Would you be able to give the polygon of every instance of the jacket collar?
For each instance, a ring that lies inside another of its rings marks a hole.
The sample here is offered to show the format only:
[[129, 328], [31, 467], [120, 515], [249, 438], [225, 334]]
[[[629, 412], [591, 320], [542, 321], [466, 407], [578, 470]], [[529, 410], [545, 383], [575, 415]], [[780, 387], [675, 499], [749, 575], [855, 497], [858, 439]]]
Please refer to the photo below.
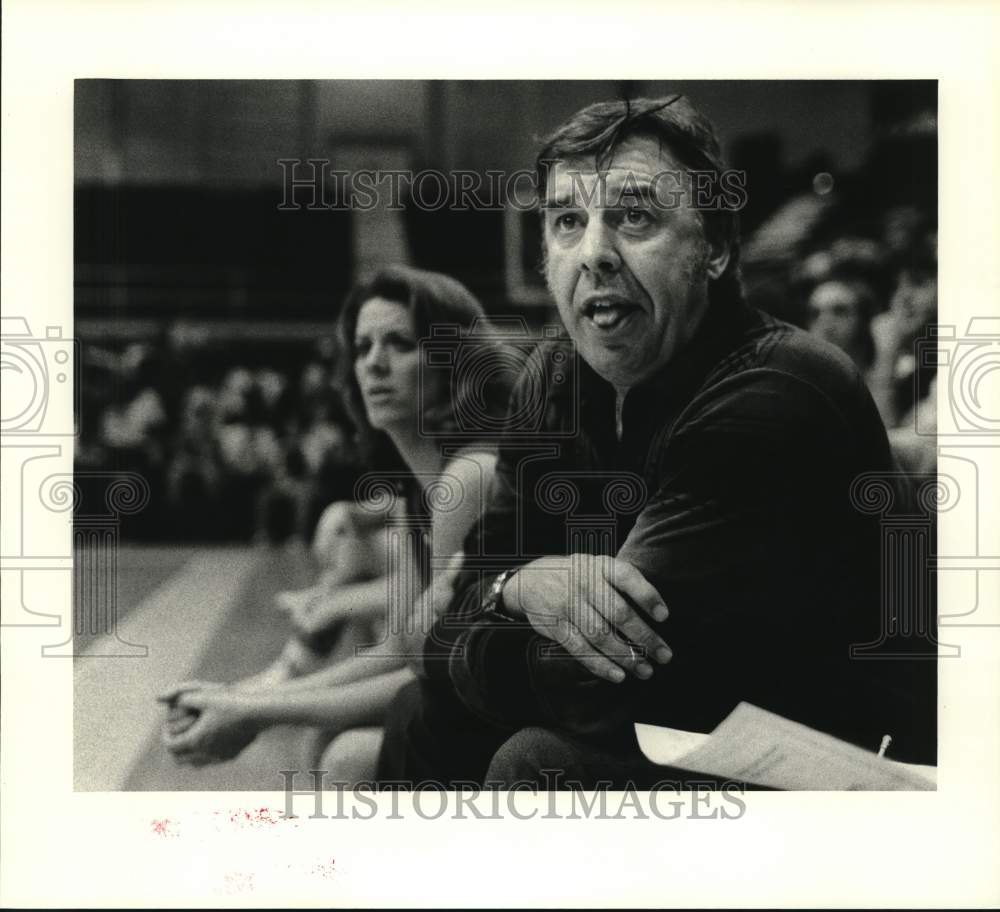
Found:
[[[736, 306], [711, 301], [702, 321], [691, 340], [673, 359], [644, 381], [629, 390], [625, 402], [626, 416], [641, 407], [641, 414], [651, 409], [662, 415], [664, 405], [678, 409], [688, 402], [714, 367], [725, 355], [733, 350], [744, 329], [746, 309], [743, 305]], [[607, 407], [614, 413], [615, 393], [613, 386], [599, 375], [579, 354], [581, 407], [584, 415], [606, 414]]]

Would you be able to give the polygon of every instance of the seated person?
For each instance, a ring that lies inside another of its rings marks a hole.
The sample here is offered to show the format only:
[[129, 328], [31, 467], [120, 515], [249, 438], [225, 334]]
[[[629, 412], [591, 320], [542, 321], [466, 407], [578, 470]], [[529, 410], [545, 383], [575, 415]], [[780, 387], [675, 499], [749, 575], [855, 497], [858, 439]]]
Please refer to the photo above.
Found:
[[294, 632], [273, 664], [262, 672], [238, 683], [245, 688], [265, 687], [318, 670], [329, 662], [334, 651], [341, 655], [358, 645], [379, 640], [382, 632], [379, 618], [372, 619], [357, 611], [361, 587], [353, 588], [356, 584], [377, 582], [379, 589], [369, 585], [364, 591], [376, 591], [377, 597], [386, 586], [385, 517], [377, 505], [361, 505], [340, 501], [327, 506], [318, 520], [312, 546], [313, 555], [319, 570], [317, 582], [307, 589], [279, 592], [275, 597], [276, 606], [288, 616]]
[[[512, 399], [511, 413], [545, 416], [531, 447], [517, 434], [502, 443], [489, 505], [469, 540], [454, 600], [425, 643], [425, 678], [394, 703], [379, 766], [380, 780], [481, 781], [519, 755], [518, 776], [566, 755], [565, 741], [572, 738], [579, 775], [616, 783], [641, 761], [634, 733], [635, 721], [709, 733], [742, 700], [875, 751], [890, 733], [896, 759], [933, 763], [936, 754], [933, 596], [884, 605], [882, 585], [880, 508], [909, 495], [894, 466], [884, 426], [857, 367], [839, 349], [745, 306], [741, 291], [736, 212], [696, 194], [690, 171], [726, 175], [713, 125], [682, 96], [665, 99], [595, 104], [577, 113], [551, 136], [537, 158], [546, 279], [571, 342], [544, 342]], [[684, 175], [683, 192], [663, 176]], [[557, 751], [527, 749], [556, 742]]]
[[893, 450], [903, 468], [914, 473], [935, 473], [937, 448], [933, 430], [936, 426], [936, 390], [934, 365], [925, 363], [917, 367], [917, 341], [921, 336], [925, 337], [937, 317], [937, 281], [935, 260], [929, 255], [918, 251], [902, 266], [888, 310], [873, 320], [873, 334], [876, 345], [876, 356], [871, 372], [873, 393], [885, 420]]
[[872, 366], [875, 352], [870, 327], [871, 320], [875, 312], [875, 294], [868, 284], [859, 279], [834, 277], [817, 285], [813, 290], [807, 302], [807, 330], [812, 334], [838, 347], [848, 355], [863, 374]]
[[[233, 758], [266, 726], [291, 723], [319, 726], [334, 736], [353, 730], [331, 746], [327, 759], [340, 779], [370, 775], [381, 739], [380, 725], [399, 688], [414, 678], [408, 662], [418, 657], [422, 638], [414, 633], [428, 630], [434, 608], [447, 605], [454, 571], [442, 567], [461, 547], [461, 541], [479, 514], [495, 463], [495, 447], [458, 435], [456, 414], [473, 394], [479, 407], [499, 411], [501, 390], [494, 384], [488, 390], [465, 388], [477, 379], [475, 375], [453, 376], [447, 384], [437, 371], [422, 374], [420, 340], [429, 336], [433, 327], [454, 327], [467, 334], [474, 323], [480, 331], [486, 323], [480, 303], [459, 283], [442, 275], [397, 266], [352, 289], [339, 320], [347, 353], [344, 386], [371, 465], [384, 470], [371, 476], [360, 505], [379, 503], [379, 517], [401, 492], [405, 517], [390, 517], [382, 544], [387, 575], [367, 582], [342, 585], [320, 602], [328, 617], [382, 619], [385, 638], [372, 648], [305, 677], [251, 688], [193, 683], [178, 686], [162, 698], [173, 707], [164, 729], [164, 743], [178, 761], [200, 764]], [[300, 610], [308, 629], [310, 609]], [[365, 559], [369, 571], [383, 564]]]

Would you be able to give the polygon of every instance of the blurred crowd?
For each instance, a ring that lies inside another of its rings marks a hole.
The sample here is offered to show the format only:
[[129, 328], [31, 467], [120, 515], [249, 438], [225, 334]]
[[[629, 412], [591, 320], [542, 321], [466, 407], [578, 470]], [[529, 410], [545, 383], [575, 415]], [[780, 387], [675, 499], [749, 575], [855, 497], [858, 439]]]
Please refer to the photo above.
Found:
[[[360, 469], [353, 428], [335, 385], [336, 345], [332, 337], [294, 342], [223, 343], [177, 323], [156, 340], [113, 346], [89, 342], [83, 348], [81, 436], [77, 452], [77, 469], [140, 472], [149, 482], [153, 500], [142, 513], [124, 519], [123, 534], [132, 539], [192, 541], [266, 541], [279, 544], [297, 536], [309, 542], [322, 509], [334, 500], [350, 499]], [[918, 473], [935, 471], [935, 380], [932, 366], [919, 365], [915, 345], [937, 319], [936, 223], [915, 206], [895, 206], [861, 216], [830, 194], [813, 191], [792, 198], [748, 237], [744, 249], [744, 276], [749, 301], [839, 347], [856, 363], [880, 412], [901, 469]]]
[[913, 205], [889, 207], [862, 220], [819, 195], [794, 200], [760, 229], [747, 246], [748, 291], [751, 302], [782, 317], [841, 349], [852, 359], [867, 384], [889, 434], [894, 453], [903, 470], [914, 473], [934, 473], [936, 466], [936, 380], [933, 364], [918, 364], [918, 343], [937, 321], [937, 228], [931, 217]]
[[139, 472], [148, 480], [153, 500], [141, 513], [123, 520], [129, 538], [207, 542], [257, 539], [280, 545], [294, 536], [310, 539], [320, 513], [332, 501], [350, 499], [359, 470], [353, 428], [338, 394], [334, 376], [336, 347], [332, 339], [278, 346], [265, 342], [233, 348], [177, 326], [155, 343], [134, 342], [117, 349], [95, 344], [83, 345], [83, 391], [81, 434], [76, 457], [77, 469]]

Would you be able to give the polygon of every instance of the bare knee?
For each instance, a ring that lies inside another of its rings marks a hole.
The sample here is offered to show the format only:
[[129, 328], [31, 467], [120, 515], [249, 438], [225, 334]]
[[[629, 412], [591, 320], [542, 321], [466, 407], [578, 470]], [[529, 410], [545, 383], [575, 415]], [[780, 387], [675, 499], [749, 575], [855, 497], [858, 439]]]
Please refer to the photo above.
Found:
[[343, 501], [331, 504], [323, 513], [318, 521], [313, 546], [314, 556], [330, 582], [344, 584], [378, 576], [384, 574], [386, 561], [383, 537], [377, 531], [359, 521], [359, 510], [353, 503]]
[[313, 539], [313, 551], [321, 565], [326, 566], [335, 561], [342, 549], [343, 540], [353, 534], [353, 526], [351, 504], [345, 501], [331, 503], [323, 512], [318, 520]]
[[379, 728], [351, 729], [339, 735], [331, 742], [323, 753], [320, 768], [329, 772], [329, 779], [353, 787], [359, 782], [370, 781], [374, 778], [378, 756], [383, 737], [383, 730]]

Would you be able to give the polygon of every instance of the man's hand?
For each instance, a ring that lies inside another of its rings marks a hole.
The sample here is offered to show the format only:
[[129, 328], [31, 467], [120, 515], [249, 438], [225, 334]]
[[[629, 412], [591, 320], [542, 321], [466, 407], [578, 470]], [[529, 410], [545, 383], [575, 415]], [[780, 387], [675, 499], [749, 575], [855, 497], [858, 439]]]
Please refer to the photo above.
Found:
[[223, 685], [197, 686], [197, 681], [174, 689], [169, 696], [170, 711], [161, 739], [177, 762], [198, 766], [232, 759], [254, 740], [260, 729], [247, 709], [244, 697]]
[[640, 678], [648, 678], [654, 673], [648, 657], [663, 665], [673, 654], [662, 639], [647, 626], [642, 613], [658, 621], [666, 620], [668, 611], [657, 591], [631, 563], [608, 556], [575, 554], [540, 558], [522, 567], [505, 584], [502, 595], [504, 605], [512, 614], [524, 616], [538, 633], [557, 643], [595, 675], [619, 683], [628, 671]]

